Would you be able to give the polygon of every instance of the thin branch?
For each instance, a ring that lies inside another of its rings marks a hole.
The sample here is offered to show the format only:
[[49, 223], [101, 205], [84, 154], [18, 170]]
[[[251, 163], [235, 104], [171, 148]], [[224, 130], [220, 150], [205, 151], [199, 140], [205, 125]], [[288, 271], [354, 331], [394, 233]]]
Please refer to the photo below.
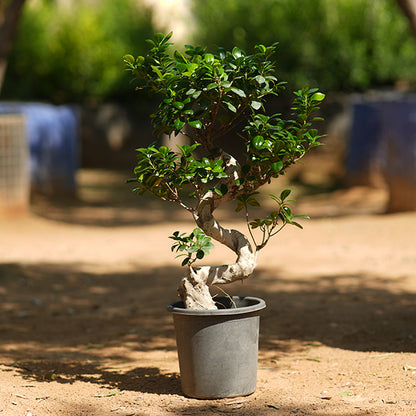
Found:
[[249, 217], [247, 204], [244, 204], [246, 217], [246, 222], [249, 233], [254, 245], [256, 248], [257, 250], [257, 243], [253, 234], [251, 230], [251, 228], [249, 222]]

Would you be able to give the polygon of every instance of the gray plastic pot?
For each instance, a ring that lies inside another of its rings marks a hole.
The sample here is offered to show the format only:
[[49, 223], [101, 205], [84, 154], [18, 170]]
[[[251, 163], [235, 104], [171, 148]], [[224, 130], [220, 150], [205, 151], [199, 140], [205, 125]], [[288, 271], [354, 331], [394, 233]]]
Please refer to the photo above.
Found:
[[264, 300], [253, 297], [232, 297], [232, 303], [229, 297], [216, 297], [218, 310], [190, 310], [185, 308], [182, 301], [174, 302], [168, 306], [168, 310], [172, 312], [175, 326], [182, 390], [185, 395], [191, 397], [209, 399], [242, 396], [253, 393], [256, 389], [257, 375], [258, 347], [260, 312], [266, 306]]

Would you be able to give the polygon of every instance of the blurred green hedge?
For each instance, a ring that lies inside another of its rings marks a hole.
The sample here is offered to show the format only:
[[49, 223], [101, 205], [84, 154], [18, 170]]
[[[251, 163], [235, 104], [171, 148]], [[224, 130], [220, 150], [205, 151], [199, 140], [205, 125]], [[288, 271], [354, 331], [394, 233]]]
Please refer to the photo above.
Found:
[[[250, 53], [255, 44], [262, 43], [268, 45], [279, 41], [276, 57], [279, 78], [289, 82], [293, 88], [299, 88], [306, 84], [328, 91], [356, 91], [383, 86], [390, 86], [399, 81], [416, 84], [416, 41], [409, 30], [407, 22], [393, 0], [190, 0], [196, 31], [189, 35], [190, 43], [208, 45], [212, 51], [218, 46], [230, 48], [236, 45]], [[19, 28], [19, 36], [9, 60], [9, 64], [1, 94], [1, 99], [48, 100], [56, 103], [76, 102], [137, 99], [122, 62], [122, 56], [127, 53], [141, 56], [147, 47], [145, 39], [152, 38], [156, 30], [152, 24], [152, 12], [138, 0], [74, 0], [68, 4], [47, 0], [26, 2]]]
[[408, 24], [393, 0], [211, 0], [207, 1], [191, 0], [197, 28], [195, 35], [196, 43], [209, 45], [211, 49], [221, 46], [228, 48], [236, 45], [245, 50], [251, 50], [256, 43], [270, 44], [279, 42], [276, 56], [280, 78], [288, 81], [296, 87], [302, 87], [305, 83], [327, 90], [359, 90], [393, 84], [398, 81], [416, 82], [416, 42], [408, 28]]
[[84, 102], [88, 100], [100, 101], [111, 98], [122, 98], [131, 93], [130, 77], [123, 72], [124, 68], [122, 58], [125, 53], [142, 54], [146, 47], [145, 39], [153, 37], [152, 15], [150, 10], [146, 8], [136, 0], [102, 0], [97, 2], [77, 1], [67, 5], [45, 0], [26, 2], [19, 28], [19, 35], [9, 60], [2, 96], [6, 98], [48, 100], [56, 103], [65, 102]]

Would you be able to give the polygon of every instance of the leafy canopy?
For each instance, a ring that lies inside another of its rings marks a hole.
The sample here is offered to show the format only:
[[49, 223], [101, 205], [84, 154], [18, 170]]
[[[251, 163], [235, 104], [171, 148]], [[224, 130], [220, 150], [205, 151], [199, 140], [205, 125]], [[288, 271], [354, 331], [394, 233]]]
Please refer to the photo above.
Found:
[[[134, 76], [138, 83], [138, 89], [148, 89], [163, 97], [152, 119], [156, 134], [177, 134], [181, 132], [189, 136], [192, 144], [179, 147], [179, 152], [173, 152], [164, 146], [158, 147], [154, 145], [138, 149], [138, 161], [135, 172], [139, 193], [149, 192], [162, 199], [179, 202], [178, 194], [187, 185], [191, 185], [192, 195], [199, 198], [208, 190], [205, 185], [220, 184], [215, 189], [220, 196], [229, 191], [222, 179], [226, 176], [224, 159], [219, 158], [220, 139], [227, 133], [239, 126], [242, 119], [247, 120], [238, 133], [245, 146], [245, 161], [235, 185], [240, 189], [234, 189], [233, 200], [241, 193], [252, 192], [272, 178], [277, 176], [312, 148], [320, 144], [317, 130], [311, 127], [312, 122], [318, 119], [310, 117], [325, 96], [315, 89], [305, 88], [296, 92], [292, 108], [293, 118], [284, 121], [279, 114], [265, 115], [264, 103], [267, 96], [277, 95], [285, 84], [277, 80], [271, 57], [275, 51], [277, 44], [267, 47], [258, 44], [251, 56], [235, 46], [230, 52], [219, 47], [217, 54], [208, 53], [204, 47], [187, 45], [184, 55], [178, 51], [169, 54], [171, 33], [167, 35], [156, 34], [154, 40], [148, 40], [151, 47], [146, 55], [135, 58], [131, 55], [124, 56], [126, 67]], [[199, 145], [208, 153], [207, 157], [197, 159], [194, 155]]]
[[[147, 89], [161, 96], [159, 107], [151, 117], [156, 135], [183, 133], [189, 137], [190, 144], [179, 146], [176, 153], [166, 147], [153, 145], [137, 149], [138, 160], [133, 181], [138, 183], [136, 190], [141, 194], [148, 192], [163, 200], [174, 201], [194, 213], [209, 191], [219, 202], [237, 200], [237, 210], [259, 204], [255, 198], [257, 189], [282, 174], [308, 151], [319, 144], [320, 134], [311, 124], [319, 118], [313, 117], [325, 95], [316, 89], [304, 88], [295, 92], [290, 119], [283, 119], [280, 114], [267, 115], [264, 104], [269, 95], [278, 95], [285, 83], [276, 79], [274, 63], [271, 59], [278, 44], [269, 46], [257, 45], [253, 54], [248, 54], [236, 46], [230, 52], [220, 47], [216, 54], [208, 53], [204, 47], [186, 45], [184, 54], [178, 51], [171, 52], [171, 34], [156, 34], [153, 40], [148, 40], [150, 48], [147, 54], [136, 58], [131, 55], [124, 56], [125, 68], [131, 72], [137, 81], [137, 89]], [[264, 234], [263, 242], [255, 245], [259, 249], [275, 233], [278, 221], [298, 225], [285, 201], [290, 191], [284, 191], [280, 197], [272, 196], [279, 208], [267, 218], [248, 222], [251, 228], [259, 228]], [[175, 234], [176, 250], [187, 252], [185, 263], [193, 262], [192, 252], [200, 259], [208, 251], [190, 242], [201, 237], [201, 233], [195, 231], [189, 236]], [[221, 149], [226, 136], [231, 130], [241, 138], [246, 157], [241, 165], [236, 160]]]
[[[262, 108], [264, 97], [271, 94], [277, 94], [283, 84], [278, 82], [274, 74], [274, 67], [270, 59], [276, 48], [276, 44], [269, 47], [261, 45], [256, 46], [256, 53], [249, 55], [235, 46], [231, 52], [220, 48], [217, 54], [207, 53], [205, 48], [186, 45], [185, 54], [175, 50], [172, 56], [169, 52], [171, 33], [169, 35], [155, 34], [155, 40], [148, 40], [152, 47], [147, 55], [135, 58], [131, 55], [127, 55], [123, 58], [127, 66], [138, 79], [140, 88], [148, 88], [164, 96], [159, 108], [154, 116], [153, 123], [158, 134], [167, 133], [179, 133], [186, 125], [204, 146], [210, 147], [215, 140], [224, 135], [241, 115], [249, 108], [256, 112]], [[220, 121], [219, 116], [225, 117]]]

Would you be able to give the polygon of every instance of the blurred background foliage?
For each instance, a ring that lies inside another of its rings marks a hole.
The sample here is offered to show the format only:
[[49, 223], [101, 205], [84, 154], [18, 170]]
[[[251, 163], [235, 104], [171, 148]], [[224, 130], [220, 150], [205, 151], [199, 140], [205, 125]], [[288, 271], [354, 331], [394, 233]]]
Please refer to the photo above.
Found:
[[192, 0], [193, 11], [196, 21], [196, 41], [212, 48], [219, 46], [229, 48], [236, 44], [243, 49], [251, 50], [256, 43], [270, 44], [278, 40], [277, 61], [280, 78], [288, 81], [297, 88], [307, 84], [329, 91], [363, 90], [372, 87], [391, 85], [399, 81], [414, 83], [416, 79], [415, 67], [416, 61], [416, 44], [406, 20], [397, 6], [394, 0], [312, 0], [211, 0], [204, 2]]
[[129, 51], [134, 54], [143, 54], [146, 47], [144, 39], [153, 37], [154, 31], [151, 8], [147, 8], [136, 0], [103, 0], [96, 2], [78, 1], [66, 4], [46, 0], [26, 1], [19, 27], [19, 33], [10, 57], [2, 94], [6, 98], [50, 101], [55, 103], [70, 102], [100, 101], [121, 98], [131, 93], [130, 77], [123, 72], [122, 55]]
[[[276, 59], [279, 78], [289, 82], [292, 89], [306, 84], [327, 91], [362, 91], [369, 88], [390, 87], [400, 82], [411, 85], [416, 82], [416, 44], [405, 18], [393, 0], [211, 0], [207, 1], [189, 0], [194, 21], [189, 23], [189, 37], [175, 41], [178, 48], [184, 43], [204, 44], [214, 51], [218, 45], [231, 49], [235, 44], [250, 53], [255, 44], [262, 43], [268, 45], [279, 41]], [[154, 26], [151, 9], [140, 0], [69, 1], [65, 3], [48, 0], [31, 0], [26, 3], [19, 27], [19, 35], [9, 59], [8, 68], [2, 91], [2, 97], [7, 99], [42, 100], [55, 103], [72, 102], [81, 103], [90, 101], [99, 102], [114, 100], [125, 101], [134, 96], [128, 75], [123, 72], [122, 56], [127, 53], [142, 55], [147, 45], [144, 40], [153, 36], [154, 31], [171, 30]]]

